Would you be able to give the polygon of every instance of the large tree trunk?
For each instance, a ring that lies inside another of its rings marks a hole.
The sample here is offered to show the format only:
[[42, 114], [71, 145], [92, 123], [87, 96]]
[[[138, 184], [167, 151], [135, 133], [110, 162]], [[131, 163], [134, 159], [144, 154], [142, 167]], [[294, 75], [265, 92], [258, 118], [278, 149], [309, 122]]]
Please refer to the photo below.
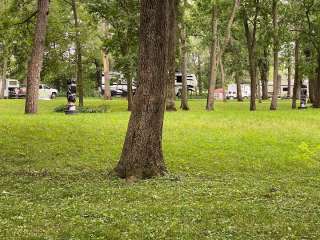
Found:
[[82, 58], [82, 49], [80, 35], [79, 22], [77, 13], [77, 9], [76, 0], [72, 0], [72, 7], [73, 15], [75, 23], [75, 38], [76, 50], [76, 54], [77, 78], [77, 88], [79, 95], [79, 106], [82, 107], [84, 103], [84, 87], [83, 81]]
[[278, 12], [277, 8], [278, 0], [273, 0], [272, 5], [273, 25], [273, 45], [274, 63], [273, 82], [273, 94], [271, 103], [270, 110], [277, 110], [277, 104], [279, 92], [279, 85], [278, 81], [279, 79], [278, 75], [279, 71], [279, 51], [278, 22]]
[[300, 48], [300, 44], [298, 39], [296, 39], [295, 44], [295, 67], [294, 84], [293, 92], [292, 103], [292, 109], [296, 109], [297, 107], [297, 99], [299, 95], [298, 92], [299, 92], [300, 82], [300, 73], [299, 69], [300, 65], [300, 58], [299, 54]]
[[312, 104], [314, 108], [320, 108], [320, 52], [318, 52], [317, 59], [317, 68], [316, 70], [317, 74], [316, 78], [314, 82], [314, 89], [313, 93], [314, 95], [313, 104]]
[[214, 94], [216, 86], [217, 72], [217, 51], [218, 23], [218, 13], [217, 6], [214, 4], [212, 8], [212, 39], [210, 55], [210, 66], [211, 64], [210, 70], [210, 74], [208, 88], [208, 94], [206, 110], [210, 111], [214, 110]]
[[238, 71], [236, 71], [235, 75], [235, 79], [237, 87], [237, 99], [240, 103], [241, 102], [243, 101], [242, 92], [240, 79], [240, 75]]
[[120, 161], [115, 169], [115, 171], [119, 177], [131, 180], [148, 178], [163, 175], [166, 171], [162, 149], [162, 132], [166, 98], [167, 77], [168, 31], [168, 0], [158, 1], [160, 0], [140, 0], [140, 39], [139, 62], [139, 85], [134, 100], [134, 104]]
[[175, 89], [176, 71], [176, 57], [177, 29], [177, 21], [176, 19], [178, 6], [179, 4], [179, 0], [171, 0], [173, 1], [169, 1], [170, 6], [169, 21], [169, 27], [168, 34], [169, 32], [168, 47], [168, 80], [167, 89], [166, 110], [169, 111], [177, 111], [175, 103], [176, 97]]
[[38, 6], [37, 17], [34, 36], [33, 43], [31, 58], [28, 65], [27, 84], [27, 93], [25, 105], [25, 114], [32, 114], [37, 113], [39, 89], [40, 74], [42, 69], [43, 61], [43, 57], [45, 45], [45, 41], [47, 26], [49, 10], [49, 0], [38, 0]]
[[188, 111], [189, 110], [188, 101], [188, 95], [187, 76], [187, 55], [186, 36], [186, 30], [184, 26], [181, 33], [181, 64], [182, 82], [181, 103], [180, 109]]

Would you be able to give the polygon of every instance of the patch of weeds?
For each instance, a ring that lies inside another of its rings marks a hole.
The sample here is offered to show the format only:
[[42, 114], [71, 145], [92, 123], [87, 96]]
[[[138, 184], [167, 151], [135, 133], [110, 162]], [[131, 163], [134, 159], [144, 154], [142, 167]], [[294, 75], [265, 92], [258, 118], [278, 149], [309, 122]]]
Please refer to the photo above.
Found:
[[[105, 105], [100, 105], [98, 106], [91, 106], [77, 107], [77, 112], [82, 113], [106, 113], [108, 111], [108, 107]], [[54, 108], [54, 112], [58, 112], [59, 113], [63, 112], [63, 114], [66, 110], [66, 105], [61, 105]]]

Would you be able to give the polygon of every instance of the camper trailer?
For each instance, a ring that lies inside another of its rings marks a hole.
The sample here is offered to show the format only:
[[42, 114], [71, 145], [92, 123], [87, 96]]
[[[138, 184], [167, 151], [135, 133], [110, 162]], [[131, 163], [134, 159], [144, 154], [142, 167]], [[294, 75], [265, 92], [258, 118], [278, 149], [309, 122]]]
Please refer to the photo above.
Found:
[[[124, 74], [122, 74], [118, 72], [110, 72], [109, 77], [110, 81], [110, 85], [111, 95], [114, 96], [126, 96], [128, 90], [127, 89], [127, 82], [123, 75]], [[198, 82], [196, 77], [195, 74], [188, 74], [187, 77], [187, 82], [188, 92], [191, 94], [196, 93], [198, 89]], [[175, 88], [175, 92], [177, 96], [181, 96], [182, 86], [182, 74], [180, 73], [176, 73]], [[105, 86], [105, 80], [103, 75], [102, 79], [100, 88], [99, 89], [100, 94], [102, 95], [104, 94]], [[133, 92], [135, 92], [136, 88], [136, 84], [134, 80], [133, 82]]]
[[[227, 100], [228, 99], [236, 99], [237, 97], [237, 85], [235, 84], [229, 84], [228, 87], [226, 95]], [[251, 95], [251, 91], [250, 84], [241, 84], [241, 89], [242, 97], [245, 98], [249, 98]]]
[[[190, 94], [197, 93], [198, 87], [198, 82], [196, 77], [195, 74], [187, 74], [187, 85], [188, 91]], [[181, 95], [182, 87], [182, 73], [176, 73], [175, 88], [176, 95], [179, 96]]]

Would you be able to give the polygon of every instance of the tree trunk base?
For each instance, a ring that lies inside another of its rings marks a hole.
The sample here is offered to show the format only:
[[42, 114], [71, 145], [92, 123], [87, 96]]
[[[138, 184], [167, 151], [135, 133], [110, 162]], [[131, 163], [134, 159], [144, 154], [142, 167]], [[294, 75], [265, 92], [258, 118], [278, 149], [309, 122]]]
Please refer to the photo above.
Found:
[[175, 106], [172, 107], [168, 107], [167, 105], [166, 110], [168, 112], [176, 112], [177, 110]]
[[131, 168], [125, 167], [125, 164], [123, 164], [119, 163], [117, 167], [114, 169], [113, 174], [120, 178], [130, 181], [133, 179], [136, 181], [145, 179], [149, 179], [157, 177], [161, 177], [165, 175], [166, 175], [167, 171], [164, 165], [160, 165], [148, 166], [144, 167], [142, 166], [135, 168]]

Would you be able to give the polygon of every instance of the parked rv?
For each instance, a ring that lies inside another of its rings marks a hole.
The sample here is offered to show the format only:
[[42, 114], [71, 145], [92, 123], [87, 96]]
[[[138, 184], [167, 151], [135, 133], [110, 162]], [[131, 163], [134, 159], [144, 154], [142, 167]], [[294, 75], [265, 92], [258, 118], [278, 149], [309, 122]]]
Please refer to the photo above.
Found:
[[[110, 72], [109, 74], [111, 95], [114, 96], [123, 96], [123, 97], [127, 96], [128, 91], [127, 82], [123, 75], [124, 74], [122, 74], [118, 72]], [[195, 74], [188, 74], [187, 77], [187, 84], [188, 92], [192, 94], [197, 92], [198, 84], [197, 78], [196, 78]], [[175, 92], [177, 96], [181, 96], [182, 86], [182, 74], [180, 73], [176, 73], [175, 88]], [[99, 91], [102, 96], [104, 94], [105, 86], [105, 80], [103, 75], [101, 82], [101, 86], [99, 87]], [[134, 93], [136, 89], [136, 83], [133, 81], [132, 87], [133, 91]]]
[[[123, 74], [117, 72], [110, 72], [109, 75], [110, 82], [110, 86], [111, 96], [116, 97], [126, 97], [128, 94], [128, 88], [126, 78], [125, 80]], [[105, 79], [103, 74], [101, 81], [101, 85], [99, 88], [99, 93], [102, 95], [104, 95], [105, 87]], [[132, 89], [134, 93], [136, 89], [135, 83], [134, 81], [133, 84]]]
[[[187, 88], [189, 93], [192, 94], [197, 92], [198, 84], [197, 78], [196, 78], [195, 74], [187, 74]], [[181, 96], [182, 88], [182, 73], [176, 73], [175, 88], [175, 92], [178, 97]]]
[[[20, 84], [18, 80], [11, 79], [7, 79], [5, 84], [4, 97], [7, 98], [25, 98], [26, 94], [26, 86]], [[39, 99], [52, 99], [56, 98], [58, 94], [58, 90], [56, 89], [51, 88], [44, 84], [40, 84], [39, 87]]]
[[[228, 99], [236, 99], [237, 97], [237, 85], [235, 84], [229, 84], [228, 87], [226, 95], [227, 100]], [[245, 98], [249, 98], [251, 95], [251, 91], [250, 84], [241, 84], [241, 89], [242, 97]]]
[[4, 95], [5, 98], [16, 98], [18, 97], [19, 89], [20, 85], [18, 80], [11, 79], [7, 79], [5, 82]]

